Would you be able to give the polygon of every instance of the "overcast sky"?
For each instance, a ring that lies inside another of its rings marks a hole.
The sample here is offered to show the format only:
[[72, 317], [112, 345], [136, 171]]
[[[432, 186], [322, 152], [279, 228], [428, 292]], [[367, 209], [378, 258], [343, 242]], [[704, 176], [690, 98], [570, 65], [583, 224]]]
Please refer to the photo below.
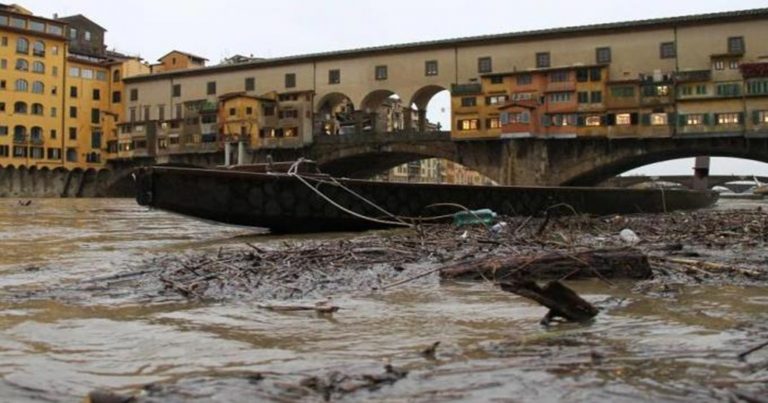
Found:
[[[359, 0], [288, 1], [220, 0], [133, 0], [122, 2], [102, 0], [18, 0], [19, 4], [42, 16], [83, 14], [108, 30], [106, 40], [109, 47], [128, 54], [139, 55], [152, 63], [173, 48], [203, 56], [215, 63], [226, 57], [238, 54], [271, 57], [381, 45], [558, 27], [768, 7], [766, 0], [647, 0], [635, 2], [608, 0], [557, 1], [553, 0], [520, 1], [500, 0], [444, 0], [438, 1], [392, 0], [379, 1]], [[674, 173], [689, 173], [692, 163], [685, 162], [676, 164]], [[727, 162], [726, 171], [737, 169], [733, 162]], [[768, 174], [768, 165], [763, 164], [761, 174]], [[4, 3], [11, 3], [17, 0], [0, 0]], [[755, 168], [745, 167], [748, 172]]]

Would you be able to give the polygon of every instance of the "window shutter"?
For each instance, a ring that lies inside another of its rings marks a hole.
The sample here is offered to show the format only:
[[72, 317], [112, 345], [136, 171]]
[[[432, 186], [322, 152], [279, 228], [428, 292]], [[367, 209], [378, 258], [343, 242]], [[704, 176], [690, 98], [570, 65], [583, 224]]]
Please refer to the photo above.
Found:
[[745, 122], [745, 116], [743, 112], [739, 112], [738, 115], [738, 123], [740, 124], [744, 124]]
[[651, 119], [650, 114], [642, 114], [641, 119], [642, 126], [643, 125], [650, 125], [651, 121]]
[[614, 114], [608, 114], [607, 117], [607, 125], [610, 126], [614, 126], [616, 123], [616, 115]]
[[577, 126], [585, 126], [586, 124], [586, 119], [584, 116], [580, 115], [578, 115], [577, 118]]
[[545, 116], [542, 116], [542, 125], [545, 127], [551, 126], [552, 122], [551, 117], [547, 115], [543, 115]]
[[677, 115], [675, 112], [671, 112], [667, 114], [667, 124], [671, 126], [675, 126], [675, 122]]
[[760, 111], [756, 110], [753, 110], [752, 112], [752, 116], [753, 124], [755, 124], [756, 125], [761, 123], [760, 120]]
[[602, 126], [606, 126], [607, 124], [607, 117], [605, 115], [601, 115], [603, 116], [600, 116], [600, 125]]
[[678, 125], [681, 126], [681, 127], [686, 125], [687, 123], [687, 115], [682, 114], [678, 114]]
[[639, 122], [639, 114], [637, 113], [631, 113], [630, 116], [630, 121], [631, 125], [637, 125]]
[[501, 125], [505, 125], [509, 124], [509, 113], [507, 112], [501, 112], [500, 117], [500, 123]]
[[704, 113], [706, 114], [703, 114], [703, 124], [706, 125], [711, 125], [712, 123], [712, 119], [711, 117], [712, 115], [708, 113]]

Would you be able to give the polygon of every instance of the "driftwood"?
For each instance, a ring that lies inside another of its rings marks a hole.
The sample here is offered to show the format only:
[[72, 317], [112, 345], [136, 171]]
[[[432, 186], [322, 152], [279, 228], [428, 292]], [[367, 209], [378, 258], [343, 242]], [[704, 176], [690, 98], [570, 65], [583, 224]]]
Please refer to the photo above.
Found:
[[598, 314], [598, 309], [588, 302], [583, 299], [576, 293], [558, 281], [550, 282], [543, 287], [539, 287], [534, 281], [513, 281], [500, 283], [501, 289], [535, 301], [551, 310], [546, 315], [542, 320], [542, 324], [548, 325], [554, 317], [560, 317], [570, 321], [581, 322], [588, 321]]
[[647, 279], [652, 277], [652, 272], [647, 257], [639, 251], [631, 249], [616, 249], [614, 250], [597, 250], [581, 252], [572, 254], [564, 253], [553, 253], [530, 256], [497, 256], [461, 262], [441, 268], [441, 277], [447, 279], [485, 279], [499, 281], [520, 279], [533, 280], [556, 280], [566, 278], [585, 278], [590, 277], [611, 278]]
[[259, 308], [272, 311], [279, 312], [290, 312], [309, 311], [313, 311], [319, 314], [330, 314], [336, 312], [340, 309], [338, 306], [323, 304], [325, 303], [319, 303], [315, 305], [268, 305], [262, 304], [258, 305]]

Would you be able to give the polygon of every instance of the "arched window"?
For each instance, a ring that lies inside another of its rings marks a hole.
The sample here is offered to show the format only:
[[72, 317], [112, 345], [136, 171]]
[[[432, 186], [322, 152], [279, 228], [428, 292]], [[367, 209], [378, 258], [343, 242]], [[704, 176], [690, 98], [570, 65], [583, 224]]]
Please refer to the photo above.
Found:
[[17, 39], [17, 45], [16, 49], [18, 54], [19, 53], [28, 54], [29, 52], [29, 42], [26, 38], [21, 37]]
[[33, 93], [42, 94], [44, 93], [44, 85], [43, 83], [39, 81], [34, 81], [32, 87], [32, 91]]
[[34, 61], [32, 64], [32, 71], [36, 73], [45, 73], [45, 64], [39, 61]]
[[34, 103], [31, 107], [31, 113], [34, 115], [44, 115], [44, 109], [43, 105], [38, 103]]
[[43, 139], [43, 129], [40, 127], [35, 126], [31, 128], [30, 135], [32, 141], [42, 141]]
[[45, 56], [45, 45], [43, 41], [38, 40], [34, 42], [33, 49], [33, 55], [38, 56]]
[[19, 101], [14, 104], [14, 113], [23, 114], [27, 114], [28, 112], [28, 108], [26, 103], [24, 102]]
[[113, 73], [113, 82], [119, 82], [121, 78], [120, 70], [115, 70]]
[[29, 63], [24, 59], [17, 59], [15, 67], [16, 70], [21, 71], [28, 71], [29, 69]]
[[23, 140], [27, 133], [26, 127], [18, 125], [14, 127], [14, 138], [18, 140]]
[[28, 83], [26, 80], [22, 79], [18, 79], [15, 83], [15, 90], [18, 91], [23, 92], [27, 92], [28, 90]]

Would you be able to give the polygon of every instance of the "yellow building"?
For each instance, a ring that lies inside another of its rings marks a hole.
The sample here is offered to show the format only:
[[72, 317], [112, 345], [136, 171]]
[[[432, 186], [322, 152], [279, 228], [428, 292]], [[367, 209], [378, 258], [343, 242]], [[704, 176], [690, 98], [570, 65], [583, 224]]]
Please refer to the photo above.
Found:
[[35, 16], [19, 6], [0, 6], [0, 166], [54, 167], [63, 165], [62, 154], [63, 125], [62, 94], [64, 83], [67, 48], [65, 33], [66, 25], [60, 22]]
[[116, 122], [123, 118], [123, 78], [148, 73], [150, 69], [138, 58], [107, 51], [103, 43], [104, 29], [82, 15], [52, 19], [41, 18], [18, 6], [0, 6], [0, 114], [0, 166], [87, 168], [103, 168], [109, 154], [116, 155]]

